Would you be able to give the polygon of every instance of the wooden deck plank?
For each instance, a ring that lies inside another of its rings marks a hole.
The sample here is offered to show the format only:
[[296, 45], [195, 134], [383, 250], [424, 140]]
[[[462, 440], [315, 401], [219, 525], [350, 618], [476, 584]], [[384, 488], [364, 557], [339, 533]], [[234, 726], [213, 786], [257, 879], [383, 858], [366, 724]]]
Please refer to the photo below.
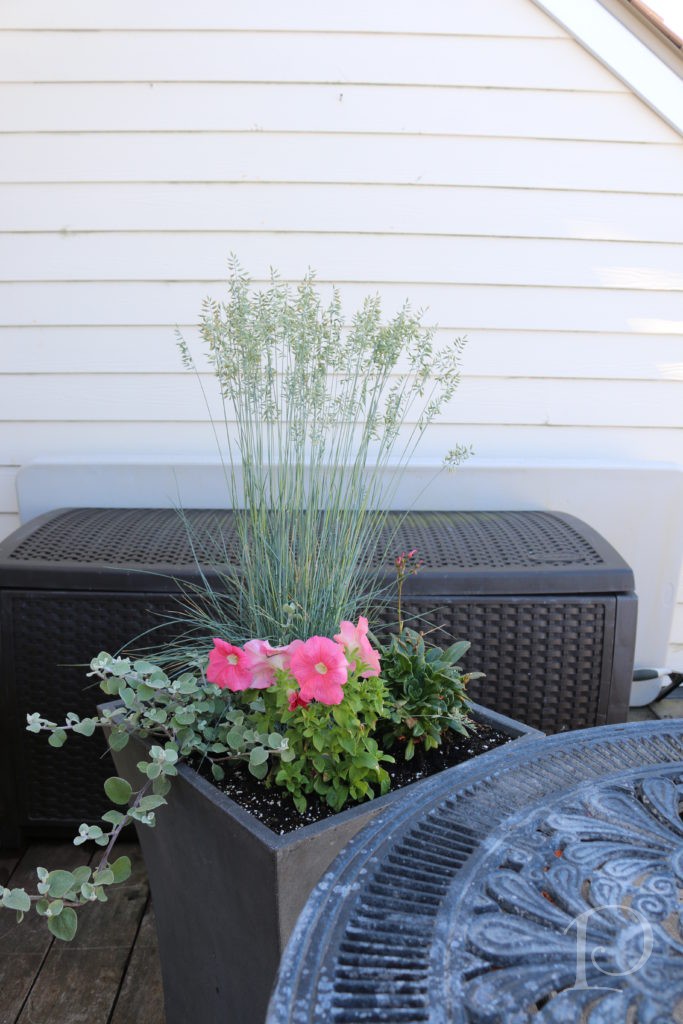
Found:
[[21, 855], [18, 851], [13, 853], [0, 851], [0, 885], [6, 886], [12, 874], [18, 865], [21, 859]]
[[[16, 1024], [107, 1024], [120, 986], [148, 899], [148, 887], [142, 858], [136, 844], [118, 844], [117, 855], [128, 854], [133, 862], [132, 877], [123, 885], [113, 887], [108, 902], [83, 909], [79, 913], [79, 926], [75, 939], [70, 943], [54, 942], [51, 946]], [[102, 854], [98, 850], [92, 859], [94, 864]]]
[[165, 1024], [165, 1019], [162, 981], [153, 908], [149, 902], [140, 928], [110, 1024]]
[[[19, 925], [11, 912], [3, 909], [0, 913], [0, 1024], [15, 1024], [30, 993], [40, 969], [54, 942], [45, 921], [33, 913]], [[35, 867], [72, 869], [87, 861], [85, 853], [70, 843], [35, 843], [26, 852], [10, 876], [10, 882], [13, 887], [25, 887], [30, 891], [35, 891], [36, 880]], [[62, 1024], [54, 1018], [44, 1018], [58, 1024]]]

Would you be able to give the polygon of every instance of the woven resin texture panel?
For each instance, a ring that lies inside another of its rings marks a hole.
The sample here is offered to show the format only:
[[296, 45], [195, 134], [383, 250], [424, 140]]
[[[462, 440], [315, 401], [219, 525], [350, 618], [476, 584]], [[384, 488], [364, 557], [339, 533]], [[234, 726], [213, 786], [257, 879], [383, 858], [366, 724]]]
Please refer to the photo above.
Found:
[[[532, 512], [419, 512], [390, 514], [379, 533], [377, 545], [369, 554], [373, 570], [390, 581], [394, 576], [394, 558], [398, 552], [417, 549], [422, 565], [420, 573], [407, 581], [408, 593], [480, 592], [484, 580], [486, 592], [501, 593], [595, 591], [607, 592], [633, 590], [632, 572], [605, 540], [577, 519], [559, 513]], [[171, 509], [76, 509], [47, 514], [18, 531], [0, 545], [0, 586], [53, 587], [60, 576], [66, 588], [101, 588], [101, 574], [108, 574], [110, 588], [168, 590], [163, 575], [197, 578], [197, 563], [220, 570], [228, 566], [239, 575], [239, 545], [235, 527], [235, 512], [215, 510], [191, 510], [181, 514]]]
[[606, 668], [605, 653], [611, 651], [614, 631], [615, 599], [572, 598], [547, 597], [533, 601], [513, 597], [490, 600], [454, 599], [445, 603], [412, 600], [406, 604], [405, 613], [412, 627], [429, 631], [436, 642], [451, 643], [455, 639], [467, 639], [472, 644], [462, 663], [466, 671], [484, 671], [485, 677], [469, 683], [468, 692], [475, 701], [545, 732], [557, 732], [599, 722], [601, 711], [601, 691]]
[[[26, 714], [38, 711], [53, 721], [61, 722], [70, 710], [87, 717], [104, 697], [96, 683], [87, 678], [88, 660], [103, 649], [114, 652], [142, 632], [162, 622], [162, 614], [173, 610], [172, 600], [161, 601], [159, 596], [62, 593], [56, 594], [10, 592], [2, 595], [4, 619], [11, 624], [5, 633], [2, 678], [5, 707], [12, 710], [9, 742], [13, 751], [14, 792], [27, 825], [37, 821], [49, 826], [73, 828], [83, 821], [94, 821], [110, 806], [102, 787], [105, 779], [113, 773], [113, 765], [100, 732], [89, 738], [73, 735], [58, 752], [48, 745], [46, 736], [26, 733]], [[155, 632], [155, 643], [170, 637], [175, 630], [165, 627]], [[11, 793], [5, 797], [12, 804]]]

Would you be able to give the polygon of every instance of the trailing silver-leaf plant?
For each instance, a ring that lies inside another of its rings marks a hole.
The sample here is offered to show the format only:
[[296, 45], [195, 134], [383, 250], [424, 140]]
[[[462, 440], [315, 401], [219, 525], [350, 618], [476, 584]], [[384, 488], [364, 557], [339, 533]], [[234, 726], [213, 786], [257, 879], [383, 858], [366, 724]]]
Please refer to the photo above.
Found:
[[104, 849], [96, 868], [82, 866], [73, 871], [37, 869], [36, 892], [0, 886], [0, 907], [16, 911], [19, 922], [31, 908], [46, 919], [51, 934], [68, 941], [76, 935], [78, 907], [107, 899], [108, 886], [126, 881], [131, 871], [130, 859], [124, 856], [112, 861], [112, 852], [122, 829], [132, 823], [154, 827], [156, 811], [165, 804], [172, 778], [177, 775], [177, 764], [195, 753], [206, 759], [221, 772], [231, 763], [244, 762], [255, 777], [264, 778], [270, 756], [278, 762], [290, 756], [286, 737], [282, 733], [261, 731], [254, 725], [263, 718], [263, 699], [253, 690], [248, 704], [231, 703], [225, 692], [206, 682], [204, 664], [191, 662], [181, 674], [171, 678], [158, 666], [146, 661], [117, 658], [103, 652], [92, 660], [90, 675], [96, 677], [104, 694], [123, 702], [118, 711], [104, 708], [101, 715], [85, 718], [69, 712], [64, 724], [55, 723], [36, 713], [27, 716], [27, 730], [34, 733], [47, 732], [50, 745], [61, 748], [71, 732], [89, 736], [99, 727], [107, 729], [109, 745], [116, 751], [126, 746], [132, 733], [150, 742], [148, 759], [138, 763], [140, 789], [136, 791], [123, 778], [111, 777], [104, 784], [105, 793], [114, 807], [102, 814], [102, 824], [82, 824], [73, 842], [78, 846], [90, 840]]

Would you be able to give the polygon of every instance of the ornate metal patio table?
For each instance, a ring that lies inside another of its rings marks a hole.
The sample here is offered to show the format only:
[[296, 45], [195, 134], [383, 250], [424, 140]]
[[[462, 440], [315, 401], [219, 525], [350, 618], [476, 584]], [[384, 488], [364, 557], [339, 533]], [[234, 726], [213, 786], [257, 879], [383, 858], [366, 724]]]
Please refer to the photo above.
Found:
[[285, 951], [267, 1024], [349, 1024], [426, 1022], [440, 1024], [679, 1024], [683, 1019], [683, 722], [670, 721], [599, 727], [528, 742], [516, 751], [501, 749], [463, 766], [455, 787], [435, 777], [423, 788], [420, 805], [388, 811], [359, 834], [338, 858], [310, 898]]

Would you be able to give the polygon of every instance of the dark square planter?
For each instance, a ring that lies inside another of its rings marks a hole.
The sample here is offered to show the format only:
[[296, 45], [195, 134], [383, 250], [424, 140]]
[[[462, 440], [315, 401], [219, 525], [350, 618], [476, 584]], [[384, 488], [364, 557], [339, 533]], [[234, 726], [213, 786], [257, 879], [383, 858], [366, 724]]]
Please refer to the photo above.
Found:
[[[379, 812], [395, 801], [415, 800], [425, 779], [286, 835], [276, 834], [192, 770], [182, 765], [165, 807], [159, 810], [157, 826], [138, 829], [154, 902], [164, 988], [167, 1024], [262, 1024], [283, 948], [309, 893], [346, 843]], [[530, 727], [474, 705], [473, 718], [508, 733], [514, 741], [541, 735]], [[133, 738], [124, 750], [113, 754], [118, 773], [138, 789], [141, 778], [135, 766], [144, 756], [143, 742]], [[459, 765], [442, 774], [458, 773]]]

